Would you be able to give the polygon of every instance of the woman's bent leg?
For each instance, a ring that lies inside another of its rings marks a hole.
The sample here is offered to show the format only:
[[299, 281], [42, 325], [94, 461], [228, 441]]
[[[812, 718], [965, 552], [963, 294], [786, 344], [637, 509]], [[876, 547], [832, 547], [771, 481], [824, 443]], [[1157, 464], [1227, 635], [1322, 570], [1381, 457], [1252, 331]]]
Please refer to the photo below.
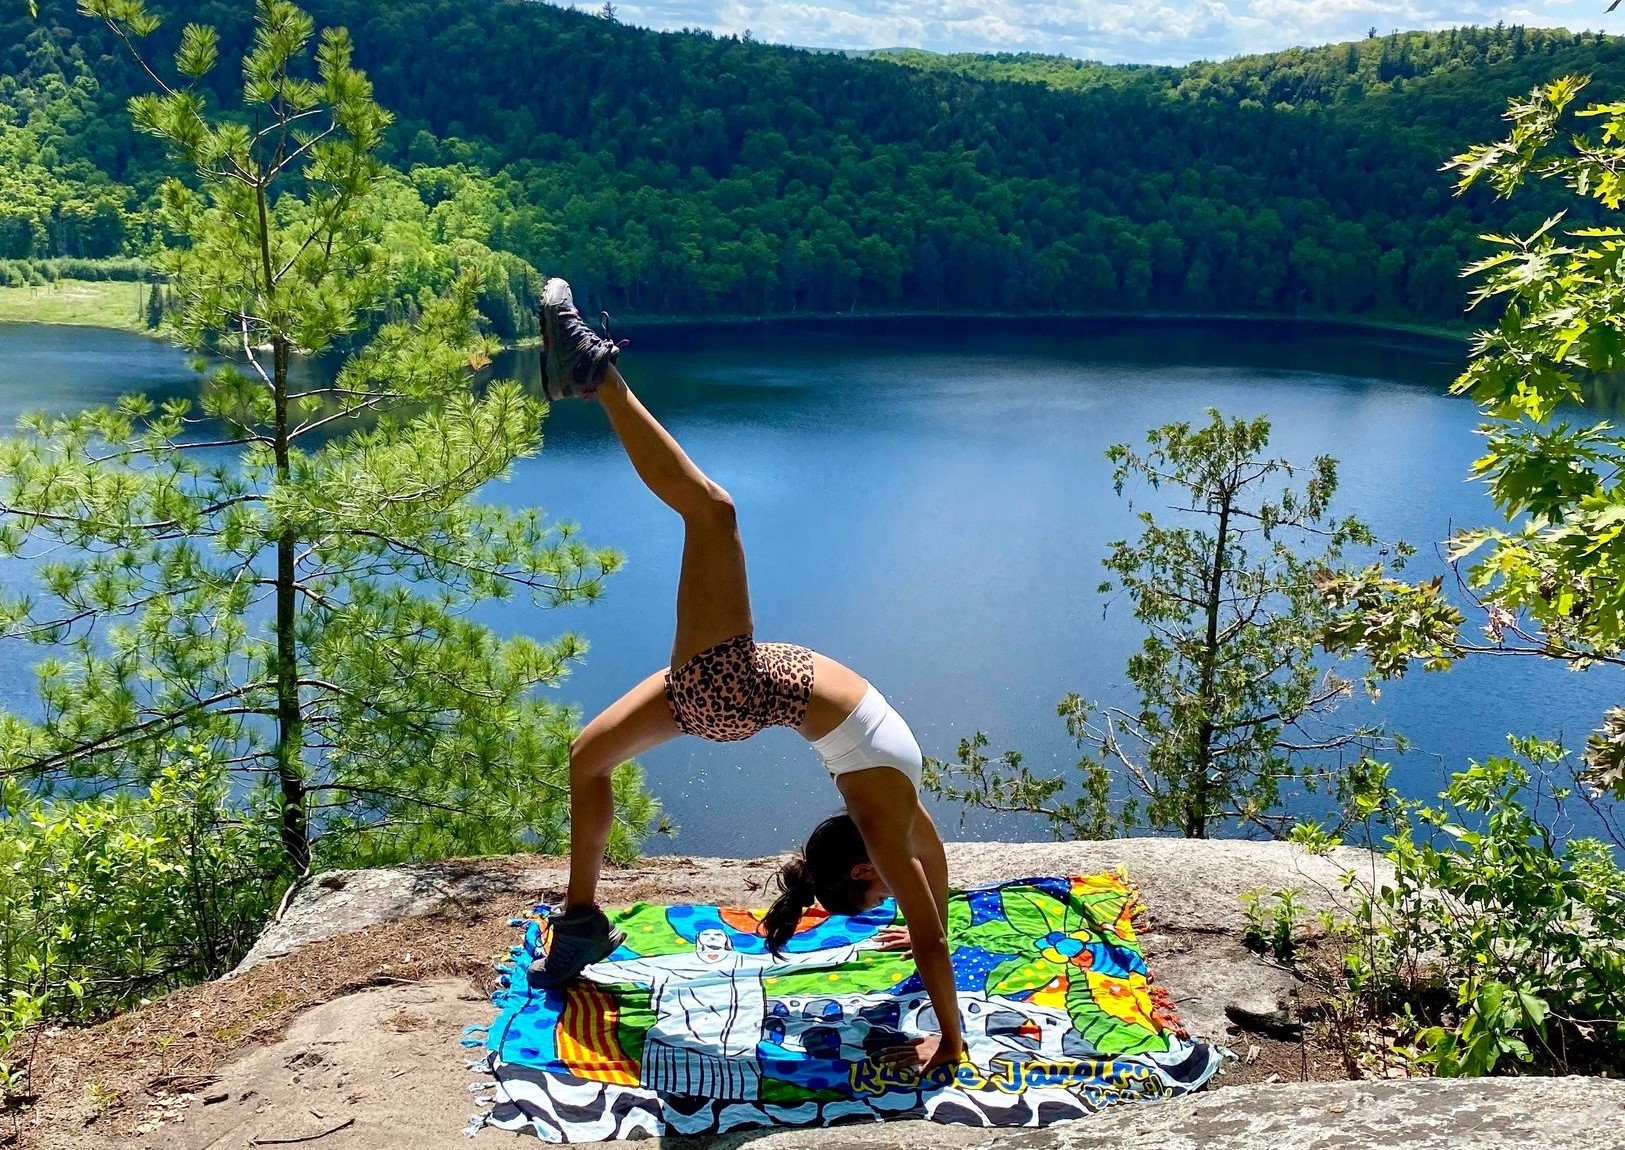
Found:
[[733, 502], [727, 492], [702, 472], [630, 390], [616, 368], [611, 366], [596, 393], [638, 474], [653, 493], [682, 516], [686, 528], [677, 599], [677, 617], [671, 664], [676, 669], [700, 651], [739, 635], [753, 633], [745, 560]]
[[571, 859], [566, 909], [593, 905], [604, 853], [613, 823], [614, 812], [611, 778], [615, 766], [681, 734], [664, 696], [664, 669], [649, 676], [589, 722], [570, 747]]

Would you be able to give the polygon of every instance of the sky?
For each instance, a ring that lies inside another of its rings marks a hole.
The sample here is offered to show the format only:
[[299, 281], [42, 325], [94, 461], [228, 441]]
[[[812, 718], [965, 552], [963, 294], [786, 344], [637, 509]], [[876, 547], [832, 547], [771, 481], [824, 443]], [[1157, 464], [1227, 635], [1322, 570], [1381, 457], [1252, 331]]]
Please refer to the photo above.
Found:
[[[757, 40], [817, 48], [917, 47], [937, 51], [1044, 52], [1105, 61], [1173, 64], [1360, 38], [1373, 26], [1382, 32], [1504, 22], [1532, 27], [1562, 27], [1625, 33], [1625, 9], [1605, 15], [1609, 0], [1494, 2], [1483, 0], [628, 0], [615, 2], [621, 22], [661, 30], [707, 29], [719, 34], [751, 33]], [[576, 7], [596, 10], [600, 0], [577, 0]]]

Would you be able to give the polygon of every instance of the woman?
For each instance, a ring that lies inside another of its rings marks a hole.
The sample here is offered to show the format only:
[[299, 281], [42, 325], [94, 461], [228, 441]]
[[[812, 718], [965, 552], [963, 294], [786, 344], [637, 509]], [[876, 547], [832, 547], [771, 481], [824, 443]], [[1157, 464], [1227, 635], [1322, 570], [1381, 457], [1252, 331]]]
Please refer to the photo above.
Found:
[[929, 1068], [958, 1061], [963, 1048], [946, 928], [947, 866], [941, 839], [917, 795], [922, 756], [908, 725], [861, 676], [833, 660], [799, 646], [755, 642], [744, 557], [733, 504], [727, 492], [706, 476], [631, 392], [616, 366], [620, 349], [582, 321], [565, 280], [550, 279], [542, 294], [543, 380], [549, 399], [596, 396], [639, 476], [654, 494], [682, 517], [685, 527], [671, 664], [647, 677], [590, 722], [571, 746], [571, 863], [566, 905], [552, 917], [548, 953], [529, 968], [534, 988], [557, 988], [625, 941], [594, 902], [613, 813], [611, 775], [615, 765], [686, 733], [718, 742], [745, 739], [767, 725], [792, 726], [809, 741], [833, 777], [848, 812], [817, 827], [802, 857], [786, 865], [778, 877], [782, 893], [763, 924], [772, 950], [779, 954], [801, 915], [816, 899], [831, 914], [856, 914], [893, 895], [910, 928], [907, 939], [942, 1031], [891, 1052], [886, 1061]]

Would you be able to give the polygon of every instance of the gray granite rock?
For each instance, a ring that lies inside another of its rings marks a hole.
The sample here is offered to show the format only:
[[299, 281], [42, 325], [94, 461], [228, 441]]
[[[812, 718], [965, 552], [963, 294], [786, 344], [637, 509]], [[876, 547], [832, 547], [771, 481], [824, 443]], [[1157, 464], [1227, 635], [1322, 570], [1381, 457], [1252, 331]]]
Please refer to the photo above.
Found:
[[[1152, 1105], [1114, 1108], [1089, 1119], [1038, 1130], [984, 1130], [910, 1122], [804, 1130], [758, 1131], [707, 1139], [669, 1139], [670, 1146], [701, 1150], [885, 1150], [923, 1145], [1010, 1150], [1355, 1150], [1625, 1150], [1625, 1084], [1606, 1079], [1425, 1080], [1236, 1086]], [[1265, 1015], [1292, 1001], [1296, 980], [1243, 948], [1243, 893], [1294, 889], [1306, 914], [1347, 904], [1343, 875], [1352, 871], [1368, 886], [1391, 880], [1391, 873], [1369, 853], [1345, 848], [1318, 858], [1286, 844], [1134, 839], [1062, 844], [952, 844], [948, 850], [955, 883], [969, 885], [1039, 874], [1088, 873], [1121, 867], [1141, 891], [1150, 925], [1143, 942], [1152, 970], [1195, 1034], [1225, 1040], [1227, 1007]], [[559, 858], [513, 858], [334, 873], [308, 884], [244, 963], [249, 966], [318, 939], [415, 914], [490, 911], [493, 904], [515, 912], [561, 897], [567, 869]], [[776, 861], [666, 858], [605, 872], [603, 901], [713, 901], [760, 904]], [[427, 1122], [391, 1136], [405, 1150], [440, 1150], [462, 1140]], [[378, 1144], [359, 1124], [322, 1140], [337, 1150]], [[448, 1104], [420, 1083], [411, 1097], [439, 1113]], [[226, 1145], [199, 1123], [197, 1149]], [[379, 1099], [396, 1122], [408, 1098]], [[353, 1008], [347, 1000], [311, 1011], [312, 1024], [321, 1011]]]
[[1090, 1118], [1037, 1130], [982, 1131], [909, 1123], [665, 1140], [671, 1150], [736, 1150], [749, 1142], [752, 1150], [881, 1150], [924, 1145], [1005, 1150], [1620, 1150], [1625, 1147], [1625, 1082], [1571, 1077], [1328, 1083], [1240, 1086], [1149, 1105], [1114, 1108]]
[[[1158, 1103], [1117, 1106], [1085, 1119], [1041, 1129], [984, 1129], [910, 1121], [804, 1129], [757, 1130], [715, 1137], [661, 1139], [668, 1150], [906, 1150], [922, 1146], [972, 1150], [1578, 1150], [1621, 1150], [1625, 1145], [1625, 1082], [1583, 1078], [1395, 1081], [1226, 1086]], [[41, 1150], [233, 1150], [252, 1145], [289, 1145], [288, 1138], [307, 1138], [315, 1150], [499, 1150], [538, 1145], [536, 1140], [489, 1128], [469, 1137], [457, 1132], [472, 1107], [458, 1034], [483, 999], [460, 978], [368, 988], [305, 1011], [278, 1040], [248, 1047], [223, 1067], [205, 1099], [190, 1097], [144, 1136], [81, 1119], [56, 1121], [43, 1130]]]
[[[1140, 890], [1150, 928], [1142, 941], [1155, 979], [1170, 993], [1183, 1020], [1193, 1034], [1223, 1041], [1229, 1032], [1227, 1007], [1264, 1015], [1290, 1005], [1298, 979], [1249, 952], [1240, 941], [1246, 926], [1242, 895], [1250, 891], [1295, 890], [1307, 916], [1345, 903], [1344, 876], [1350, 871], [1380, 883], [1392, 874], [1371, 853], [1342, 847], [1328, 856], [1316, 856], [1284, 843], [1163, 839], [1126, 839], [1110, 841], [1032, 844], [972, 843], [949, 844], [950, 870], [957, 885], [972, 885], [1036, 875], [1122, 870]], [[520, 857], [324, 873], [295, 895], [281, 921], [268, 929], [238, 970], [291, 951], [311, 941], [414, 915], [497, 905], [519, 915], [536, 902], [561, 899], [568, 872], [564, 859]], [[648, 858], [635, 867], [606, 869], [600, 898], [609, 905], [647, 900], [760, 903], [778, 859], [735, 860], [671, 857]]]
[[[1122, 868], [1139, 887], [1151, 923], [1162, 932], [1240, 935], [1245, 926], [1241, 897], [1246, 891], [1295, 889], [1307, 913], [1345, 903], [1342, 876], [1351, 870], [1367, 881], [1386, 881], [1392, 872], [1370, 852], [1342, 847], [1321, 858], [1286, 843], [1142, 838], [1086, 842], [1020, 844], [955, 842], [948, 847], [952, 881], [962, 886], [1036, 875], [1087, 873]], [[412, 915], [455, 909], [459, 904], [508, 898], [517, 914], [536, 901], [560, 898], [568, 871], [564, 860], [537, 856], [328, 872], [305, 884], [240, 965], [239, 971], [315, 940]], [[635, 867], [606, 870], [600, 896], [607, 905], [641, 900], [761, 902], [763, 888], [777, 864], [777, 859], [734, 860], [663, 856], [647, 859]]]

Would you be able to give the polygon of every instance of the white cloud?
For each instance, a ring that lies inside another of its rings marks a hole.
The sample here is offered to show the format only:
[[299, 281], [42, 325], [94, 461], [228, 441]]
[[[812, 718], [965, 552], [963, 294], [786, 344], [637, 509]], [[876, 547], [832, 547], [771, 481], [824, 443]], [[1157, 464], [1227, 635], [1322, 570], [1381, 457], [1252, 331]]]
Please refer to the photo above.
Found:
[[758, 40], [820, 48], [920, 47], [938, 51], [1021, 51], [1054, 53], [1112, 61], [1173, 63], [1358, 38], [1373, 26], [1380, 31], [1497, 23], [1625, 30], [1625, 11], [1605, 18], [1606, 0], [1564, 0], [1515, 6], [1487, 0], [1051, 0], [793, 0], [630, 0], [616, 5], [623, 22], [660, 29], [705, 28], [721, 34], [751, 32]]

